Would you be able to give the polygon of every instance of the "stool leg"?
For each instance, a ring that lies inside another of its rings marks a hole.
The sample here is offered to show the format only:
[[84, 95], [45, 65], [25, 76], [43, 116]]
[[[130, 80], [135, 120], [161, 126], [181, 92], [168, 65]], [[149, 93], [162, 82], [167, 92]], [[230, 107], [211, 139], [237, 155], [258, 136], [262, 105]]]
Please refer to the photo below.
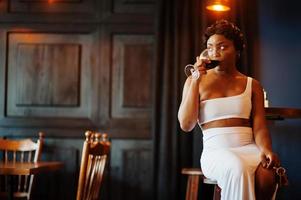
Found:
[[217, 185], [214, 186], [214, 191], [213, 200], [220, 200], [221, 198], [221, 188]]
[[197, 175], [189, 175], [188, 178], [186, 194], [186, 200], [197, 200], [198, 194], [199, 178], [199, 176]]

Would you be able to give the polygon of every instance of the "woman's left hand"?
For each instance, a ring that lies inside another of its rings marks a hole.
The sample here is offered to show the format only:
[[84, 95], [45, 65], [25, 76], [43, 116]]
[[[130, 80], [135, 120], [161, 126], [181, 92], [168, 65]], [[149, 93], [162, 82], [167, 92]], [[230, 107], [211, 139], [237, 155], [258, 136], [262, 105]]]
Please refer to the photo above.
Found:
[[274, 167], [279, 167], [280, 165], [280, 161], [278, 155], [271, 151], [264, 151], [261, 153], [261, 157], [262, 161], [261, 162], [264, 168], [272, 169], [270, 168]]

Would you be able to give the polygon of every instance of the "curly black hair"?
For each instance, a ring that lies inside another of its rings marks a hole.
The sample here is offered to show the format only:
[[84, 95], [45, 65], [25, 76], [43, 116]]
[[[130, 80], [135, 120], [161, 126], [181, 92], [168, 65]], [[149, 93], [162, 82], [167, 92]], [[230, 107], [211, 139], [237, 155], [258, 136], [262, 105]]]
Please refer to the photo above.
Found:
[[204, 47], [208, 46], [207, 45], [207, 42], [210, 37], [215, 34], [220, 34], [222, 35], [233, 42], [234, 46], [237, 51], [242, 52], [245, 46], [244, 41], [243, 34], [239, 28], [231, 22], [230, 22], [226, 20], [219, 20], [207, 28], [204, 34]]

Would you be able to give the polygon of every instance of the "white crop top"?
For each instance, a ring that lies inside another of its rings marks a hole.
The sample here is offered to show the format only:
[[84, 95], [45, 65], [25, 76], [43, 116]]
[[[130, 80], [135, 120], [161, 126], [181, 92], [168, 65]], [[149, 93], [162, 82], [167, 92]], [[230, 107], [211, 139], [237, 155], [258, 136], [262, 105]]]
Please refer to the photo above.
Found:
[[238, 95], [226, 97], [215, 98], [202, 101], [200, 103], [199, 124], [201, 125], [215, 120], [231, 118], [238, 118], [249, 119], [250, 117], [251, 110], [252, 106], [251, 102], [252, 86], [252, 78], [248, 77], [247, 78], [247, 83], [244, 92]]

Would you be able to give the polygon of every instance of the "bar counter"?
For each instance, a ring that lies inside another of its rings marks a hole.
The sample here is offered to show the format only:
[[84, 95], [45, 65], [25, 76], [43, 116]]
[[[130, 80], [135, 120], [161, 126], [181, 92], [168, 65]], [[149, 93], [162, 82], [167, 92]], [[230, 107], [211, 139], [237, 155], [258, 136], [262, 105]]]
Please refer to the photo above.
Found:
[[269, 120], [279, 120], [290, 119], [294, 119], [301, 118], [301, 109], [297, 108], [293, 108], [275, 107], [266, 107], [265, 110], [266, 114], [266, 118]]

